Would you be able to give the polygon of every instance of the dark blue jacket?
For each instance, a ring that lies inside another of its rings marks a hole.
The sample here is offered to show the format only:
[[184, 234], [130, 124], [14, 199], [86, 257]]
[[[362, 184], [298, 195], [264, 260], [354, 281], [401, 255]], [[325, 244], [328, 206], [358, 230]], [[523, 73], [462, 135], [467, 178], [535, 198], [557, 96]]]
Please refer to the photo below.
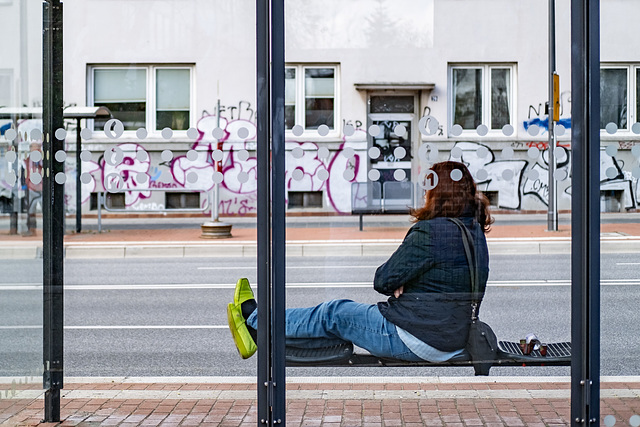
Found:
[[[420, 221], [411, 227], [400, 246], [385, 263], [376, 270], [374, 285], [375, 290], [390, 297], [387, 301], [378, 303], [379, 310], [386, 319], [428, 344], [442, 351], [454, 351], [465, 347], [468, 334], [471, 313], [470, 302], [470, 274], [461, 233], [456, 224], [442, 217]], [[484, 293], [489, 272], [487, 244], [483, 231], [473, 217], [461, 217], [462, 221], [472, 233], [477, 260], [480, 292]], [[398, 298], [394, 298], [393, 291], [404, 285], [403, 294]]]

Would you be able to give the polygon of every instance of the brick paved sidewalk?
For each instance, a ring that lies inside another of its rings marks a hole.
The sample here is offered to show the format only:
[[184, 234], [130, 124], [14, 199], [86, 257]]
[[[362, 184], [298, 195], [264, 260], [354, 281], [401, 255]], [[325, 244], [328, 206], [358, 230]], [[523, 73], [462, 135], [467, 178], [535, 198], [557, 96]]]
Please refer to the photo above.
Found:
[[[358, 378], [354, 379], [327, 379], [319, 383], [310, 378], [302, 379], [288, 378], [286, 426], [484, 426], [562, 426], [570, 424], [570, 384], [568, 378], [505, 378], [481, 378], [444, 379], [440, 378], [407, 379], [401, 382], [399, 378], [387, 379]], [[131, 382], [121, 381], [92, 383], [88, 382], [68, 382], [63, 390], [61, 423], [40, 423], [43, 413], [42, 391], [21, 385], [0, 400], [0, 425], [17, 426], [53, 425], [76, 426], [118, 425], [123, 426], [255, 426], [257, 422], [257, 407], [255, 382], [193, 382], [183, 378], [176, 382]], [[635, 420], [640, 420], [640, 378], [619, 378], [601, 382], [601, 425], [638, 425]]]

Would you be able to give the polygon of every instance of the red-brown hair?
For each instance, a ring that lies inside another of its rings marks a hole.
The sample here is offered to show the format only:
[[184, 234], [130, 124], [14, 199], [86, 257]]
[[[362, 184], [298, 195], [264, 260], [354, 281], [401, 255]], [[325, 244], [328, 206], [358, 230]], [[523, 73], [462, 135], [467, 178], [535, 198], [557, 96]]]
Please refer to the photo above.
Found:
[[451, 217], [474, 216], [485, 233], [490, 232], [490, 225], [494, 222], [489, 209], [489, 201], [485, 195], [478, 191], [472, 175], [463, 163], [452, 161], [447, 161], [433, 164], [430, 169], [438, 176], [437, 186], [427, 191], [425, 198], [425, 205], [421, 208], [412, 210], [411, 214], [415, 221], [432, 219], [438, 217]]

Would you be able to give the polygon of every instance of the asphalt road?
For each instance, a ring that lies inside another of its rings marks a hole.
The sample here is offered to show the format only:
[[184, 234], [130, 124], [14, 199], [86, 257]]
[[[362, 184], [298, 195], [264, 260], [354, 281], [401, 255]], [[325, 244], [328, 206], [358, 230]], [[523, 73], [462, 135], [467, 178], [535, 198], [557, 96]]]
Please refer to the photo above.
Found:
[[[256, 374], [256, 357], [242, 361], [237, 355], [226, 325], [226, 304], [230, 301], [236, 279], [245, 275], [255, 284], [256, 261], [244, 258], [213, 259], [182, 258], [138, 260], [67, 260], [65, 266], [65, 376], [250, 376]], [[490, 281], [480, 317], [493, 327], [499, 339], [517, 341], [531, 331], [547, 342], [570, 341], [570, 255], [522, 256], [493, 255], [491, 261]], [[38, 372], [41, 364], [42, 330], [41, 260], [2, 260], [0, 264], [0, 369], [0, 377]], [[602, 375], [640, 375], [640, 343], [635, 332], [640, 316], [640, 280], [637, 275], [640, 254], [602, 254]], [[347, 298], [373, 304], [385, 298], [371, 289], [374, 268], [385, 260], [371, 257], [333, 258], [291, 258], [287, 262], [287, 305], [291, 307], [312, 305], [331, 298]], [[310, 368], [288, 368], [288, 376], [368, 376], [473, 375], [472, 368]], [[491, 375], [569, 375], [569, 367], [493, 367]]]

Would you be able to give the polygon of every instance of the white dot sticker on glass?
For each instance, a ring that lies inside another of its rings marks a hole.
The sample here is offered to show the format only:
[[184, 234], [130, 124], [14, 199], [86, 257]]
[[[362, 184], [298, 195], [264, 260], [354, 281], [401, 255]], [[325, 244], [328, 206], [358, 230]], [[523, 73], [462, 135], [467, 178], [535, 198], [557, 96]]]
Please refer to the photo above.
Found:
[[329, 174], [327, 170], [323, 168], [323, 169], [318, 170], [317, 174], [316, 174], [318, 179], [322, 181], [326, 181], [329, 177]]
[[107, 192], [114, 193], [120, 191], [123, 187], [124, 182], [122, 178], [119, 174], [115, 173], [111, 173], [105, 177], [105, 188]]
[[508, 136], [509, 136], [513, 135], [514, 131], [514, 127], [510, 124], [507, 124], [503, 126], [502, 131], [503, 135]]
[[5, 178], [6, 183], [10, 186], [8, 187], [13, 187], [15, 184], [17, 180], [17, 178], [14, 172], [12, 171], [10, 171], [6, 173]]
[[91, 174], [86, 172], [85, 172], [81, 174], [80, 179], [81, 183], [84, 184], [88, 184], [91, 182], [92, 178]]
[[528, 179], [534, 181], [538, 179], [539, 177], [539, 173], [537, 170], [533, 169], [532, 169], [528, 171], [527, 175]]
[[349, 169], [346, 169], [343, 174], [343, 178], [348, 181], [352, 181], [355, 177], [355, 174], [353, 170]]
[[118, 147], [113, 147], [104, 151], [104, 158], [106, 163], [112, 166], [116, 166], [120, 164], [123, 160], [124, 156], [123, 151]]
[[439, 126], [438, 120], [435, 117], [427, 115], [429, 116], [424, 116], [419, 120], [418, 124], [419, 132], [426, 136], [434, 135], [437, 133]]
[[80, 135], [82, 139], [86, 140], [91, 139], [92, 135], [92, 130], [86, 127], [82, 129]]
[[218, 127], [217, 126], [214, 130], [213, 128], [212, 134], [213, 138], [219, 140], [223, 139], [225, 135], [225, 131], [222, 129]]
[[636, 157], [640, 157], [640, 145], [634, 145], [631, 150], [632, 155]]
[[452, 126], [450, 133], [450, 135], [456, 137], [461, 135], [463, 131], [462, 125], [456, 124]]
[[368, 151], [368, 154], [371, 159], [376, 159], [380, 156], [381, 152], [379, 148], [374, 146], [375, 147], [371, 147]]
[[197, 129], [192, 127], [187, 130], [187, 137], [190, 139], [194, 140], [198, 138], [199, 137], [199, 133]]
[[611, 427], [615, 426], [616, 422], [616, 418], [612, 415], [608, 415], [604, 418], [604, 422], [605, 426], [610, 427]]
[[369, 127], [368, 132], [374, 138], [379, 136], [381, 132], [381, 130], [380, 126], [376, 125], [373, 125]]
[[164, 127], [166, 128], [162, 129], [161, 134], [162, 137], [167, 140], [171, 139], [173, 135], [173, 130], [168, 127]]
[[489, 152], [488, 148], [484, 146], [480, 146], [476, 151], [478, 158], [485, 158], [488, 156]]
[[536, 147], [531, 147], [527, 150], [527, 154], [529, 158], [534, 159], [534, 160], [538, 158], [540, 154], [540, 150]]
[[92, 157], [92, 156], [91, 152], [87, 150], [82, 150], [80, 156], [81, 161], [86, 162], [87, 162], [91, 161]]
[[119, 120], [115, 119], [109, 119], [105, 124], [103, 128], [105, 134], [108, 138], [113, 139], [117, 139], [122, 135], [124, 131], [124, 127], [123, 123]]
[[194, 150], [192, 149], [187, 152], [186, 155], [187, 160], [192, 161], [196, 161], [198, 158], [198, 153]]
[[394, 156], [396, 160], [403, 160], [406, 155], [406, 151], [404, 147], [399, 147], [401, 146], [394, 148]]
[[566, 129], [564, 125], [560, 124], [556, 124], [554, 127], [554, 131], [556, 136], [562, 136], [566, 133]]
[[245, 127], [242, 127], [238, 129], [238, 133], [237, 134], [239, 138], [243, 140], [248, 138], [250, 133], [249, 131], [250, 130]]
[[368, 177], [370, 181], [375, 181], [379, 180], [381, 175], [379, 170], [377, 169], [371, 169], [368, 173]]
[[304, 156], [304, 152], [302, 148], [298, 146], [292, 149], [292, 155], [295, 159], [299, 159], [303, 157]]
[[400, 182], [406, 179], [406, 174], [405, 170], [401, 169], [398, 169], [394, 171], [393, 175], [395, 180]]
[[461, 180], [463, 176], [463, 174], [461, 170], [457, 169], [453, 169], [450, 174], [451, 179], [456, 182]]
[[55, 181], [56, 183], [61, 185], [65, 183], [66, 181], [66, 174], [62, 172], [60, 172], [55, 175]]
[[487, 180], [488, 178], [488, 172], [484, 169], [479, 169], [476, 173], [476, 179], [478, 182], [482, 182]]
[[503, 169], [502, 176], [503, 180], [508, 181], [512, 180], [514, 178], [514, 174], [513, 170], [509, 169], [505, 169], [504, 171]]
[[138, 128], [136, 132], [136, 137], [141, 140], [145, 139], [148, 135], [148, 133], [146, 129], [144, 128]]
[[223, 180], [224, 176], [223, 176], [222, 172], [217, 171], [213, 173], [213, 182], [217, 184], [220, 184]]
[[400, 124], [394, 128], [394, 134], [399, 137], [404, 137], [406, 133], [406, 128], [404, 125]]
[[32, 141], [37, 141], [42, 139], [42, 132], [41, 130], [36, 128], [37, 129], [32, 129], [32, 131], [30, 133], [30, 137]]
[[5, 155], [5, 160], [10, 163], [13, 163], [16, 159], [17, 157], [15, 151], [7, 151]]
[[171, 150], [163, 150], [161, 153], [161, 160], [164, 162], [168, 162], [172, 160], [173, 158], [173, 154]]
[[347, 147], [342, 150], [342, 155], [348, 159], [352, 158], [355, 154], [355, 150], [351, 147]]
[[320, 149], [319, 147], [317, 154], [319, 159], [328, 159], [330, 152], [328, 148], [326, 147], [321, 147]]
[[451, 149], [451, 157], [456, 159], [460, 159], [462, 156], [463, 152], [461, 148], [457, 146], [456, 146]]
[[66, 139], [67, 133], [65, 129], [61, 128], [60, 128], [55, 131], [54, 135], [56, 139], [63, 141]]
[[631, 128], [632, 132], [636, 134], [640, 134], [640, 122], [637, 122], [633, 124]]
[[240, 149], [237, 154], [238, 160], [243, 161], [247, 161], [249, 157], [249, 154], [247, 150], [243, 149]]
[[632, 415], [629, 420], [629, 423], [631, 427], [639, 427], [640, 425], [640, 415]]
[[194, 172], [189, 172], [186, 177], [186, 179], [188, 183], [193, 184], [197, 182], [198, 180], [198, 174]]
[[612, 122], [611, 122], [606, 125], [605, 129], [608, 134], [614, 134], [617, 132], [618, 128], [617, 124]]
[[563, 181], [567, 178], [567, 174], [566, 170], [562, 169], [557, 169], [554, 173], [554, 179], [557, 181]]
[[328, 135], [330, 130], [328, 126], [325, 124], [323, 124], [318, 127], [317, 131], [320, 136], [324, 136], [323, 137]]
[[33, 150], [35, 151], [31, 151], [29, 157], [31, 162], [36, 163], [40, 162], [42, 159], [42, 153], [38, 150]]
[[354, 126], [350, 124], [346, 124], [343, 129], [343, 131], [344, 135], [348, 137], [353, 135], [355, 132], [355, 128]]
[[62, 150], [58, 150], [55, 154], [55, 160], [59, 162], [63, 162], [66, 160], [67, 156], [67, 154]]
[[36, 172], [30, 174], [30, 180], [32, 184], [37, 185], [41, 183], [42, 181], [42, 175]]
[[304, 173], [302, 169], [298, 167], [297, 169], [296, 167], [292, 173], [292, 178], [297, 181], [299, 181], [303, 179], [304, 177]]
[[418, 183], [421, 188], [425, 190], [430, 190], [434, 188], [438, 185], [438, 180], [439, 182], [438, 176], [434, 171], [429, 169], [424, 172], [420, 174]]
[[618, 151], [617, 147], [613, 144], [609, 144], [606, 148], [606, 154], [612, 157], [616, 156], [616, 155]]
[[298, 137], [302, 136], [304, 132], [304, 128], [300, 125], [296, 125], [292, 127], [292, 132], [294, 136]]
[[482, 124], [476, 128], [476, 131], [479, 136], [486, 136], [488, 133], [488, 128], [486, 125]]
[[562, 162], [564, 162], [566, 160], [567, 154], [564, 148], [559, 146], [554, 149], [554, 155], [557, 161]]
[[249, 181], [249, 174], [246, 172], [242, 171], [238, 174], [237, 178], [239, 183], [243, 184]]
[[513, 158], [514, 154], [514, 152], [513, 148], [509, 147], [507, 147], [503, 149], [501, 155], [502, 159], [509, 159]]
[[136, 153], [136, 159], [141, 162], [146, 162], [149, 158], [148, 153], [143, 149], [138, 149]]
[[12, 141], [16, 138], [17, 134], [17, 133], [14, 129], [10, 128], [5, 131], [5, 138], [9, 141], [11, 142]]
[[223, 158], [223, 153], [221, 150], [217, 149], [212, 152], [212, 159], [217, 162], [222, 160]]
[[148, 180], [148, 176], [146, 173], [142, 172], [138, 172], [136, 175], [136, 179], [137, 183], [143, 184], [147, 182]]
[[617, 169], [614, 167], [610, 167], [606, 169], [605, 173], [607, 177], [607, 178], [612, 179], [616, 178], [616, 177], [618, 174]]
[[632, 171], [632, 176], [635, 178], [640, 179], [640, 167], [635, 167]]
[[530, 136], [536, 136], [539, 134], [540, 130], [539, 126], [534, 124], [533, 124], [528, 127], [527, 132]]

